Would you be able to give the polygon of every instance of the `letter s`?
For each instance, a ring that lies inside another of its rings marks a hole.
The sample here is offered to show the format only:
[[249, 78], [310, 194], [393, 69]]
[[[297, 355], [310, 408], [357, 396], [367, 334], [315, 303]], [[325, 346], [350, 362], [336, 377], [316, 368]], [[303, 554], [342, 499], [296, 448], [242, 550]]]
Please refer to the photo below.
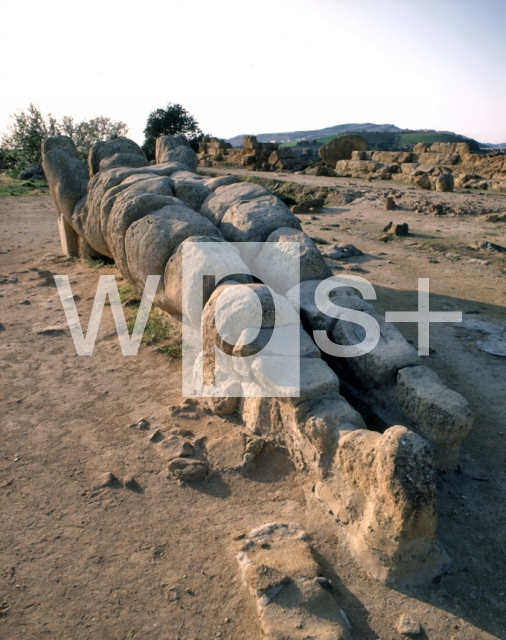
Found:
[[364, 278], [358, 276], [349, 275], [345, 276], [332, 276], [320, 282], [315, 292], [315, 303], [320, 311], [333, 318], [358, 324], [366, 331], [366, 336], [362, 342], [356, 345], [337, 345], [329, 339], [325, 330], [314, 330], [313, 333], [315, 342], [320, 349], [329, 355], [346, 358], [359, 356], [368, 353], [374, 349], [380, 340], [380, 328], [376, 319], [364, 312], [339, 306], [331, 301], [329, 295], [334, 288], [342, 286], [348, 286], [358, 289], [365, 299], [376, 299], [374, 287]]

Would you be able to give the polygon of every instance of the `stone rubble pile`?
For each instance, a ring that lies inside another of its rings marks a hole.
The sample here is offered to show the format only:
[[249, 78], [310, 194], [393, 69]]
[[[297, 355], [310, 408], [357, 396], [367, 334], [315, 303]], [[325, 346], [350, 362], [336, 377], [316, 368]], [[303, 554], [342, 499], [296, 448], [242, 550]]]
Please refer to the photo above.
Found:
[[[320, 149], [320, 155], [329, 168], [334, 170], [334, 176], [386, 180], [394, 179], [395, 181], [415, 184], [420, 189], [434, 189], [440, 191], [453, 191], [454, 187], [486, 189], [493, 191], [506, 191], [506, 155], [499, 153], [478, 154], [472, 153], [467, 143], [435, 143], [431, 145], [424, 143], [418, 143], [411, 152], [387, 151], [370, 151], [363, 148], [364, 144], [349, 145], [347, 157], [341, 157], [333, 164], [337, 154], [326, 148], [335, 141], [331, 141]], [[361, 146], [362, 148], [351, 148]]]
[[216, 163], [234, 164], [247, 167], [251, 170], [271, 171], [290, 170], [299, 170], [305, 168], [305, 164], [290, 148], [281, 147], [276, 143], [258, 142], [256, 136], [248, 135], [243, 137], [243, 148], [233, 148], [231, 144], [222, 140], [205, 135], [199, 146], [197, 157], [201, 165], [209, 167]]

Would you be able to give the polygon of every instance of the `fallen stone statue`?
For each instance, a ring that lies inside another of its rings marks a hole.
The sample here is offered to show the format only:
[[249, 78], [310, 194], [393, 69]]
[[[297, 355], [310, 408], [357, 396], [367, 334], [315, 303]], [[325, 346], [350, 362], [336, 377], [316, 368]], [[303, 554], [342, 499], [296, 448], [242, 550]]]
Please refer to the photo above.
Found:
[[[323, 357], [313, 340], [313, 330], [324, 330], [336, 345], [357, 344], [356, 324], [325, 315], [315, 304], [315, 291], [321, 281], [333, 275], [319, 251], [287, 206], [265, 188], [230, 177], [207, 178], [196, 174], [196, 156], [183, 136], [163, 136], [156, 141], [156, 164], [149, 165], [140, 147], [127, 139], [96, 143], [89, 154], [89, 169], [79, 158], [70, 137], [49, 137], [43, 144], [43, 166], [59, 216], [59, 227], [64, 250], [71, 253], [94, 251], [113, 258], [122, 275], [141, 293], [148, 275], [161, 276], [154, 304], [170, 314], [182, 317], [181, 247], [188, 242], [228, 244], [229, 273], [248, 273], [241, 254], [230, 242], [277, 243], [281, 257], [288, 241], [300, 243], [300, 283], [295, 290], [281, 279], [276, 285], [276, 300], [286, 311], [286, 325], [303, 323], [300, 338], [300, 394], [296, 397], [239, 397], [205, 398], [206, 406], [220, 414], [240, 412], [247, 428], [255, 435], [279, 439], [287, 448], [296, 466], [313, 478], [315, 495], [348, 533], [351, 550], [357, 562], [382, 583], [395, 586], [425, 585], [448, 568], [449, 560], [437, 537], [435, 472], [456, 469], [460, 443], [472, 427], [473, 418], [464, 397], [444, 386], [434, 372], [422, 364], [416, 350], [407, 342], [393, 324], [387, 323], [352, 289], [342, 286], [331, 293], [340, 306], [370, 314], [379, 324], [382, 337], [370, 353], [352, 358]], [[204, 349], [211, 349], [222, 340], [212, 321], [218, 301], [234, 298], [237, 285], [232, 279], [205, 290], [203, 318], [205, 333]], [[250, 368], [259, 384], [275, 372], [277, 354], [266, 353], [255, 360]], [[267, 310], [272, 301], [267, 285], [241, 278], [241, 291], [248, 287], [264, 300]], [[376, 418], [385, 426], [383, 432], [368, 430], [362, 416]], [[253, 259], [259, 272], [271, 267], [259, 252]], [[273, 327], [266, 312], [262, 331]]]

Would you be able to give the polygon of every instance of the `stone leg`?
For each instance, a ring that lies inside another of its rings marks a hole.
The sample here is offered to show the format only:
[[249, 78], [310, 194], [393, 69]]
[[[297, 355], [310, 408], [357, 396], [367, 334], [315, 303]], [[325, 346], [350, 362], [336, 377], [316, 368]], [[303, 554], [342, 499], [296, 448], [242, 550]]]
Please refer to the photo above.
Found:
[[348, 532], [351, 551], [357, 562], [377, 580], [393, 587], [414, 587], [430, 584], [434, 578], [447, 570], [450, 564], [449, 558], [437, 539], [436, 489], [431, 449], [423, 439], [402, 426], [393, 426], [381, 434], [365, 430], [343, 431], [336, 451], [335, 464], [328, 476], [314, 487], [316, 495], [328, 508]]
[[[337, 287], [330, 295], [331, 302], [341, 308], [340, 314], [348, 310], [360, 311], [373, 317], [378, 323], [381, 334], [379, 342], [371, 352], [357, 357], [341, 358], [322, 353], [328, 363], [344, 382], [343, 393], [357, 406], [363, 406], [386, 426], [403, 422], [430, 443], [434, 452], [435, 468], [442, 471], [456, 469], [460, 444], [471, 428], [474, 421], [466, 400], [459, 394], [446, 388], [434, 372], [423, 366], [417, 353], [392, 323], [385, 322], [367, 302], [358, 297], [353, 289], [346, 287]], [[324, 330], [334, 344], [349, 346], [362, 342], [366, 333], [360, 325], [324, 314], [315, 304], [315, 292], [321, 280], [308, 280], [287, 293], [287, 298], [299, 308], [303, 324], [310, 335], [315, 330]], [[300, 294], [300, 302], [296, 303], [295, 293]]]
[[63, 215], [59, 215], [58, 218], [58, 226], [62, 253], [66, 255], [77, 255], [79, 252], [79, 241], [80, 237], [67, 221]]

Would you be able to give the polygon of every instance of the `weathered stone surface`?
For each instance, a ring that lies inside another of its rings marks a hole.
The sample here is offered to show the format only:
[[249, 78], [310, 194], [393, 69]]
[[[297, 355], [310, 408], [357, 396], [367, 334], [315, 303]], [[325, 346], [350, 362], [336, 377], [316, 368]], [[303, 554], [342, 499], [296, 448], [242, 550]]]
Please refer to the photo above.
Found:
[[420, 189], [426, 190], [430, 190], [432, 185], [431, 186], [431, 182], [427, 173], [421, 173], [420, 175], [416, 176], [414, 180], [414, 184]]
[[[327, 315], [315, 305], [315, 292], [321, 281], [319, 280], [311, 280], [302, 282], [286, 293], [286, 297], [300, 315], [302, 321], [306, 329], [312, 336], [313, 329], [329, 330], [334, 323], [335, 319]], [[343, 296], [354, 295], [355, 291], [350, 287], [337, 287], [328, 295], [331, 301], [339, 304], [338, 299]]]
[[333, 139], [319, 149], [319, 154], [323, 161], [328, 167], [335, 168], [338, 161], [343, 160], [351, 160], [352, 151], [367, 151], [368, 147], [367, 140], [359, 135], [351, 134], [346, 134]]
[[[180, 201], [171, 197], [128, 190], [119, 194], [115, 201], [108, 218], [105, 236], [117, 266], [125, 278], [129, 279], [133, 278], [128, 266], [125, 245], [126, 234], [130, 226], [136, 221], [149, 214], [172, 204], [178, 207], [185, 207]], [[144, 248], [143, 253], [149, 254]]]
[[[147, 275], [163, 275], [168, 260], [181, 242], [193, 235], [219, 237], [219, 232], [208, 220], [175, 199], [161, 209], [152, 212], [138, 219], [130, 225], [125, 235], [125, 250], [129, 273], [137, 286], [143, 289]], [[163, 280], [160, 287], [164, 289]], [[150, 251], [145, 251], [148, 246]]]
[[271, 195], [269, 191], [262, 186], [250, 183], [241, 182], [228, 186], [221, 186], [215, 189], [217, 190], [207, 198], [201, 207], [200, 213], [208, 218], [214, 224], [219, 226], [222, 219], [229, 207], [236, 203], [252, 200], [261, 196], [266, 196]]
[[[240, 336], [244, 329], [255, 327], [270, 328], [275, 326], [280, 327], [299, 324], [299, 320], [295, 311], [285, 298], [275, 293], [271, 295], [266, 285], [256, 284], [245, 284], [219, 288], [211, 295], [211, 300], [216, 300], [216, 307], [212, 314], [216, 319], [216, 325], [222, 338], [231, 344], [237, 344]], [[207, 304], [204, 315], [208, 312]]]
[[[94, 144], [90, 150], [88, 157], [88, 162], [90, 177], [98, 173], [101, 169], [101, 162], [117, 154], [122, 154], [134, 155], [144, 159], [145, 164], [135, 166], [144, 166], [148, 164], [144, 153], [140, 147], [133, 141], [129, 139], [118, 139], [111, 141], [99, 141]], [[118, 166], [133, 166], [131, 165], [115, 165]]]
[[300, 355], [302, 357], [313, 357], [320, 358], [320, 351], [308, 334], [300, 327], [296, 325], [288, 325], [282, 327], [282, 340], [279, 341], [272, 339], [274, 333], [268, 329], [246, 328], [241, 334], [238, 342], [233, 351], [233, 355], [239, 357], [246, 357], [256, 354], [262, 348], [262, 355], [293, 355], [293, 344], [298, 342]]
[[292, 171], [301, 169], [305, 167], [305, 163], [297, 156], [291, 148], [287, 147], [283, 147], [273, 151], [268, 157], [268, 162], [272, 169], [279, 171], [282, 170], [292, 170]]
[[[331, 397], [326, 397], [306, 400], [297, 405], [293, 418], [295, 424], [301, 435], [312, 446], [312, 450], [307, 451], [306, 462], [311, 465], [320, 478], [332, 470], [334, 463], [334, 457], [341, 432], [358, 429], [366, 429], [366, 425], [358, 412], [340, 395], [336, 393]], [[293, 436], [291, 440], [295, 439], [295, 445], [298, 450], [302, 451], [308, 447], [300, 438]]]
[[396, 206], [394, 198], [390, 196], [387, 196], [385, 200], [385, 210], [391, 210], [395, 209]]
[[[343, 365], [347, 367], [354, 373], [362, 386], [377, 386], [394, 382], [398, 371], [402, 368], [419, 364], [420, 360], [416, 351], [406, 340], [395, 326], [391, 323], [386, 323], [383, 317], [376, 313], [371, 305], [356, 296], [346, 296], [339, 299], [337, 303], [343, 308], [343, 314], [347, 308], [360, 311], [372, 316], [378, 322], [380, 330], [380, 339], [376, 347], [370, 352], [360, 356], [342, 359], [332, 359], [332, 363], [339, 371]], [[361, 325], [344, 320], [338, 319], [333, 326], [331, 335], [334, 343], [341, 345], [351, 345], [361, 343], [365, 337], [365, 330]]]
[[399, 619], [397, 625], [397, 631], [401, 634], [407, 636], [412, 637], [416, 636], [420, 634], [422, 630], [420, 623], [413, 618], [407, 614], [402, 614]]
[[436, 488], [430, 447], [423, 439], [402, 426], [395, 426], [386, 430], [383, 435], [365, 430], [343, 431], [336, 454], [338, 472], [335, 480], [330, 480], [330, 487], [345, 512], [339, 518], [347, 521], [351, 552], [356, 560], [378, 581], [394, 587], [418, 586], [431, 583], [434, 577], [449, 567], [449, 558], [436, 540], [437, 516], [435, 505]]
[[170, 475], [175, 477], [181, 481], [190, 483], [204, 480], [209, 472], [209, 465], [204, 461], [188, 458], [175, 458], [169, 462], [168, 469]]
[[243, 137], [243, 149], [259, 149], [262, 147], [261, 146], [256, 137], [257, 136], [251, 135], [246, 135], [244, 136]]
[[41, 161], [36, 163], [31, 165], [26, 168], [17, 175], [17, 180], [40, 180], [42, 181], [46, 180]]
[[193, 172], [197, 171], [198, 161], [196, 154], [190, 146], [186, 139], [183, 135], [176, 136], [161, 136], [156, 141], [156, 164], [171, 162], [177, 162], [184, 165], [189, 170]]
[[68, 154], [77, 159], [79, 156], [75, 145], [72, 139], [68, 136], [62, 135], [47, 138], [43, 141], [41, 147], [42, 157], [54, 149], [60, 149], [66, 151]]
[[252, 200], [233, 204], [226, 212], [221, 221], [220, 228], [224, 238], [229, 241], [238, 242], [265, 242], [272, 232], [282, 227], [289, 227], [294, 229], [301, 230], [300, 222], [280, 199], [274, 196], [262, 196]]
[[158, 446], [160, 453], [165, 460], [170, 461], [177, 458], [185, 458], [195, 455], [195, 449], [191, 442], [182, 436], [172, 434], [160, 442]]
[[362, 251], [353, 245], [351, 244], [338, 245], [334, 244], [334, 245], [325, 246], [320, 249], [321, 253], [326, 257], [336, 260], [344, 260], [349, 258], [363, 255]]
[[451, 173], [444, 173], [436, 178], [436, 191], [450, 192], [454, 190], [454, 179]]
[[[323, 360], [316, 358], [300, 358], [300, 376], [299, 378], [296, 364], [292, 364], [291, 359], [285, 356], [257, 356], [251, 365], [251, 372], [264, 390], [271, 391], [283, 390], [283, 393], [274, 393], [270, 395], [285, 395], [287, 400], [296, 405], [306, 400], [339, 394], [339, 380], [336, 375]], [[300, 384], [300, 392], [298, 388]]]
[[67, 150], [72, 142], [69, 137], [70, 143], [66, 140], [64, 147], [47, 145], [50, 150], [44, 153], [42, 163], [45, 175], [48, 181], [52, 197], [60, 214], [72, 225], [72, 216], [75, 206], [87, 192], [88, 182], [88, 173], [85, 164], [74, 155]]
[[107, 157], [100, 161], [99, 169], [102, 171], [112, 168], [121, 167], [128, 167], [135, 168], [148, 166], [146, 158], [140, 155], [128, 153], [117, 153], [112, 156]]
[[394, 232], [396, 236], [401, 237], [408, 237], [409, 235], [409, 227], [408, 223], [400, 223], [402, 224], [398, 224], [395, 226], [395, 230]]
[[[238, 249], [227, 243], [221, 238], [218, 229], [214, 237], [206, 236], [190, 236], [182, 243], [178, 247], [167, 263], [164, 274], [164, 290], [163, 297], [157, 298], [156, 303], [169, 312], [179, 314], [183, 312], [183, 280], [182, 276], [183, 246], [188, 253], [188, 259], [185, 276], [188, 306], [184, 311], [191, 325], [196, 327], [200, 325], [200, 318], [203, 309], [199, 304], [200, 295], [203, 290], [203, 303], [206, 304], [214, 289], [214, 285], [208, 280], [202, 281], [201, 273], [217, 273], [216, 284], [225, 275], [234, 274], [234, 280], [241, 282], [251, 282], [252, 278], [246, 275], [242, 277], [238, 274], [248, 274], [249, 272], [240, 255]], [[206, 246], [204, 254], [198, 246], [190, 246], [186, 243], [221, 243], [218, 248], [213, 244]]]
[[174, 182], [175, 195], [189, 206], [196, 211], [200, 210], [201, 206], [206, 199], [212, 192], [210, 188], [206, 184], [205, 178], [197, 175], [189, 171], [177, 172], [171, 175]]
[[458, 393], [445, 387], [435, 372], [424, 366], [407, 367], [399, 371], [397, 378], [398, 397], [403, 414], [408, 423], [414, 430], [434, 445], [435, 465], [441, 469], [451, 469], [456, 467], [460, 443], [473, 426], [473, 416], [465, 399]]
[[364, 160], [369, 159], [375, 162], [392, 163], [408, 163], [412, 162], [413, 158], [413, 154], [409, 152], [389, 151], [391, 152], [383, 151], [375, 151], [370, 154], [371, 158], [356, 158], [359, 159], [363, 159]]
[[244, 579], [257, 603], [262, 631], [262, 636], [274, 640], [289, 638], [295, 640], [303, 640], [307, 638], [318, 638], [318, 640], [349, 640], [351, 636], [337, 604], [328, 589], [329, 581], [325, 578], [313, 552], [307, 541], [308, 535], [297, 524], [270, 523], [248, 533], [239, 553], [238, 558]]
[[[316, 246], [309, 236], [303, 232], [289, 227], [282, 227], [269, 234], [266, 245], [256, 257], [253, 263], [256, 276], [260, 278], [279, 293], [283, 294], [297, 284], [298, 281], [317, 279], [324, 279], [332, 275], [332, 271], [325, 262]], [[293, 269], [294, 260], [298, 262], [299, 272], [293, 281], [288, 277]], [[275, 251], [271, 246], [267, 246], [267, 243], [275, 243]], [[299, 243], [299, 247], [287, 243]]]

